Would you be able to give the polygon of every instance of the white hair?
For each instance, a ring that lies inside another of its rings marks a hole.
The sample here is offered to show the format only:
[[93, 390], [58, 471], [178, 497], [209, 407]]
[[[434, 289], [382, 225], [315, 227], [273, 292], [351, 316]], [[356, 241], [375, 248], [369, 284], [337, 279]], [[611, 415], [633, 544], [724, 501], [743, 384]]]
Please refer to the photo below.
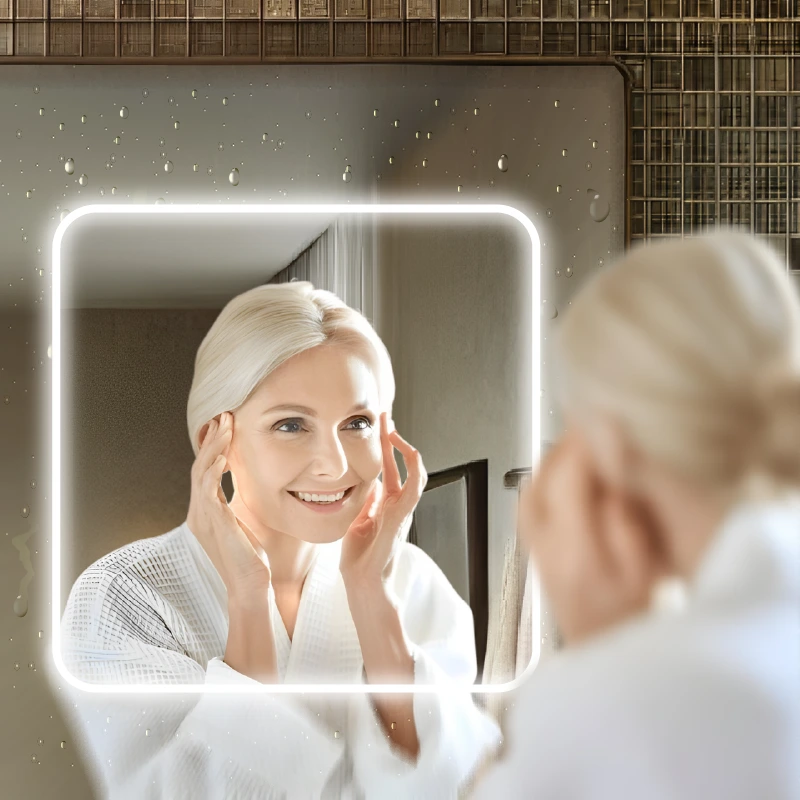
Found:
[[368, 359], [375, 372], [382, 411], [391, 409], [396, 391], [390, 356], [385, 346], [367, 319], [329, 291], [314, 288], [310, 281], [293, 282], [258, 286], [235, 297], [223, 308], [199, 346], [187, 406], [188, 431], [195, 455], [199, 452], [198, 434], [204, 424], [224, 411], [234, 411], [243, 404], [266, 377], [291, 357], [322, 344], [338, 344], [355, 349]]
[[800, 297], [777, 254], [753, 237], [729, 230], [635, 249], [617, 263], [590, 278], [563, 316], [556, 332], [558, 390], [562, 403], [579, 417], [595, 410], [614, 418], [640, 452], [679, 475], [737, 499], [800, 489]]

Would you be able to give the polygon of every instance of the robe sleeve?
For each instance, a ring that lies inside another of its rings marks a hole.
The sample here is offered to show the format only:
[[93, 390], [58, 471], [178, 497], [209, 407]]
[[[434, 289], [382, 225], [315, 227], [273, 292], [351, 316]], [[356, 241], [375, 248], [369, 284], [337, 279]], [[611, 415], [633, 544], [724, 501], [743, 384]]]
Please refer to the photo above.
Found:
[[[70, 700], [65, 710], [88, 754], [93, 777], [114, 798], [184, 798], [217, 800], [224, 797], [277, 798], [317, 798], [343, 755], [344, 745], [327, 732], [309, 710], [289, 696], [254, 693], [221, 695], [174, 692], [162, 694], [101, 694], [81, 690], [69, 684], [65, 699]], [[71, 592], [62, 621], [62, 655], [68, 671], [80, 681], [96, 684], [123, 684], [140, 683], [226, 685], [260, 687], [259, 683], [235, 671], [220, 658], [211, 658], [205, 667], [185, 654], [156, 610], [137, 595], [136, 583], [119, 574], [112, 579], [94, 579], [90, 593], [79, 578]]]
[[419, 746], [419, 753], [415, 764], [394, 745], [386, 734], [370, 696], [365, 694], [355, 695], [351, 708], [353, 774], [367, 799], [435, 798], [445, 800], [458, 798], [460, 789], [502, 741], [500, 729], [491, 716], [479, 709], [468, 689], [474, 683], [477, 673], [473, 619], [471, 609], [461, 598], [435, 563], [420, 549], [406, 542], [404, 557], [399, 564], [395, 583], [404, 632], [414, 659], [414, 684], [462, 685], [465, 691], [452, 693], [415, 693], [413, 701], [414, 718]]

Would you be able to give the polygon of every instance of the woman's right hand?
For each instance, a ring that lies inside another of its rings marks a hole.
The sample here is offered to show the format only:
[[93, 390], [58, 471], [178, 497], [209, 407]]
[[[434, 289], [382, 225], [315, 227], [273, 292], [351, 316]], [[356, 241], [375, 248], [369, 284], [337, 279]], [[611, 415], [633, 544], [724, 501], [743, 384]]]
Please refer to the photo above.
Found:
[[187, 520], [188, 525], [212, 561], [227, 588], [229, 601], [241, 599], [247, 603], [257, 599], [266, 602], [271, 576], [267, 555], [248, 526], [237, 518], [229, 506], [221, 487], [221, 478], [226, 469], [227, 457], [233, 434], [233, 417], [228, 411], [210, 421], [191, 471], [191, 495]]

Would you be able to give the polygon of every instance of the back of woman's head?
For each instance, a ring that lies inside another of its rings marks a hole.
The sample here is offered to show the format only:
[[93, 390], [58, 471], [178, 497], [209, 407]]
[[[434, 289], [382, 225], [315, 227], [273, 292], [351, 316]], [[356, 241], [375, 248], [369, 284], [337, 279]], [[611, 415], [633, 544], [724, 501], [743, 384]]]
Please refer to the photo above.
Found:
[[395, 387], [390, 357], [383, 343], [366, 318], [329, 291], [314, 288], [309, 281], [258, 286], [235, 297], [224, 307], [201, 343], [196, 356], [194, 374], [187, 405], [188, 430], [195, 456], [199, 449], [197, 440], [199, 431], [206, 422], [224, 411], [235, 411], [271, 372], [293, 356], [322, 344], [336, 344], [351, 348], [369, 361], [375, 372], [382, 410], [390, 410], [394, 399]]
[[741, 499], [800, 488], [800, 300], [782, 262], [766, 245], [747, 235], [730, 231], [639, 248], [588, 281], [563, 317], [557, 334], [559, 390], [564, 407], [580, 418], [599, 410], [615, 420], [644, 455], [686, 479]]

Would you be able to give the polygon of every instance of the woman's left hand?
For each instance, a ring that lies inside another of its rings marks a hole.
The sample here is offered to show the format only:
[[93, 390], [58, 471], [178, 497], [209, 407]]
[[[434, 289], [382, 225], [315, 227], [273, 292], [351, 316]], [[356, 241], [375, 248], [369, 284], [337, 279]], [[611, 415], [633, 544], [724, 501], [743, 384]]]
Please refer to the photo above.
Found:
[[[360, 512], [348, 529], [342, 542], [340, 570], [347, 589], [370, 590], [383, 587], [390, 576], [396, 547], [407, 536], [412, 516], [428, 480], [419, 452], [405, 441], [395, 430], [389, 431], [387, 411], [380, 414], [380, 434], [383, 459], [382, 473], [383, 481], [377, 480]], [[402, 453], [407, 469], [407, 479], [402, 486], [394, 454], [395, 447]]]
[[520, 536], [532, 553], [546, 594], [552, 606], [557, 623], [567, 644], [575, 644], [648, 609], [651, 591], [657, 580], [666, 574], [666, 563], [660, 548], [655, 522], [643, 506], [632, 498], [606, 485], [596, 472], [583, 436], [570, 430], [545, 457], [532, 482], [521, 493], [519, 507]]

